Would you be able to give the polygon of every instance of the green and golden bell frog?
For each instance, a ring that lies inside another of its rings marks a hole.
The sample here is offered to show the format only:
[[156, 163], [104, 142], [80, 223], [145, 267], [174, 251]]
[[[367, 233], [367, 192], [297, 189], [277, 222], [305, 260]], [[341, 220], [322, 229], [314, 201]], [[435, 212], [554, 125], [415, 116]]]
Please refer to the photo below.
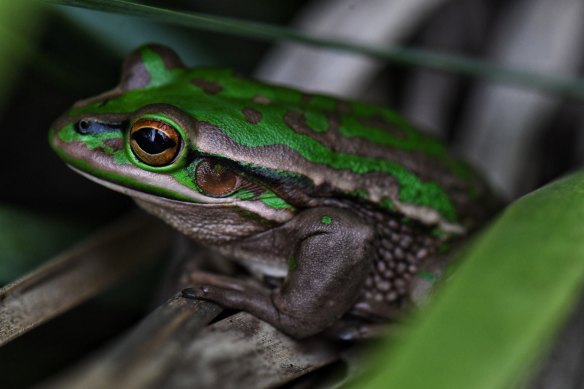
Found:
[[305, 337], [323, 331], [345, 315], [357, 314], [365, 318], [385, 318], [410, 300], [415, 281], [435, 277], [426, 270], [444, 252], [445, 242], [465, 234], [484, 220], [487, 212], [485, 186], [467, 166], [453, 158], [439, 141], [422, 134], [397, 113], [382, 107], [313, 94], [251, 80], [229, 70], [185, 67], [171, 48], [149, 44], [132, 52], [125, 61], [120, 84], [111, 91], [77, 103], [50, 128], [50, 144], [68, 165], [91, 180], [132, 197], [145, 210], [157, 216], [194, 241], [246, 266], [251, 273], [280, 280], [279, 287], [258, 286], [225, 276], [201, 273], [199, 285], [194, 286], [196, 297], [231, 308], [247, 311], [295, 337]]

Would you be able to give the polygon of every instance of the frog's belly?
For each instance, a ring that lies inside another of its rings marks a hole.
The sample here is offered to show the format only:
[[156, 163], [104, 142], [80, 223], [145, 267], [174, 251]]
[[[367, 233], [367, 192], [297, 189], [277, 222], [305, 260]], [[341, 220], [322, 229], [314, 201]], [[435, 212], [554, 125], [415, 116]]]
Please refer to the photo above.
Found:
[[255, 276], [260, 279], [266, 276], [277, 278], [286, 278], [288, 271], [287, 267], [283, 264], [268, 263], [256, 262], [239, 262], [246, 268]]
[[290, 240], [290, 235], [289, 231], [279, 228], [275, 228], [232, 243], [215, 247], [221, 254], [249, 270], [251, 274], [261, 279], [265, 276], [277, 278], [285, 278], [288, 273], [288, 259], [292, 256], [295, 245]]

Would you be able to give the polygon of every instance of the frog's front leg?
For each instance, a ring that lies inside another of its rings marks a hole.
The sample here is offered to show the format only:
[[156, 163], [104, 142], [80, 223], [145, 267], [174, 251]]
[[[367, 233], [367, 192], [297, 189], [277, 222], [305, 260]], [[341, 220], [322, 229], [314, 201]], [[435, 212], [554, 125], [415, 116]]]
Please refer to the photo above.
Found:
[[200, 286], [196, 293], [198, 298], [215, 302], [230, 308], [244, 310], [273, 325], [282, 331], [297, 338], [307, 337], [323, 330], [335, 322], [353, 305], [368, 274], [372, 259], [372, 244], [374, 237], [374, 230], [350, 211], [336, 208], [314, 208], [301, 213], [285, 225], [279, 228], [278, 233], [289, 234], [290, 244], [294, 246], [293, 254], [289, 261], [289, 272], [281, 288], [273, 291], [257, 288], [236, 280], [227, 283], [223, 277]]

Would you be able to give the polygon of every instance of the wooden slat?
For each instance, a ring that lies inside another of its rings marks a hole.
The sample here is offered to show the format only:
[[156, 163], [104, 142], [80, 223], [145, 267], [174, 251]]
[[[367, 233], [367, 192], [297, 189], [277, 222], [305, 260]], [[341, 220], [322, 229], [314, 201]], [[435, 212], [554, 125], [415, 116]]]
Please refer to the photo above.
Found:
[[278, 386], [339, 359], [333, 344], [321, 338], [298, 341], [290, 338], [250, 314], [238, 313], [203, 329], [222, 309], [213, 303], [186, 298], [178, 294], [162, 305], [119, 341], [76, 369], [41, 387], [46, 388], [70, 389], [77, 388], [91, 389], [121, 387], [126, 389], [165, 388], [262, 388]]
[[86, 241], [58, 256], [41, 267], [0, 289], [0, 346], [58, 315], [68, 310], [99, 293], [135, 270], [143, 267], [145, 263], [159, 257], [169, 245], [173, 234], [170, 229], [157, 220], [142, 213], [133, 215], [107, 227]]
[[216, 323], [202, 331], [195, 341], [189, 345], [172, 374], [163, 387], [176, 389], [189, 388], [262, 388], [277, 387], [337, 360], [339, 356], [334, 346], [322, 337], [298, 341], [283, 334], [270, 325], [247, 313], [242, 312]]
[[154, 311], [129, 333], [116, 343], [83, 365], [62, 377], [45, 385], [46, 388], [82, 388], [87, 389], [116, 388], [135, 389], [165, 387], [160, 384], [173, 368], [188, 343], [221, 311], [220, 307], [214, 304], [182, 297], [179, 293]]

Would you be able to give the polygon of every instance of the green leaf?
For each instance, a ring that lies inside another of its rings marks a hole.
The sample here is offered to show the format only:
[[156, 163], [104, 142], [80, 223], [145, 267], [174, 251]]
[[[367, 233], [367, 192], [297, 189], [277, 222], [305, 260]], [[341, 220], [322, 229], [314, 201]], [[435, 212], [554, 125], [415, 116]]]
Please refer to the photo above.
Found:
[[38, 214], [5, 206], [0, 206], [0, 284], [6, 283], [15, 279], [57, 253], [78, 241], [92, 230], [94, 226], [84, 223], [76, 222], [53, 216]]
[[28, 41], [37, 34], [39, 14], [37, 4], [26, 0], [19, 1], [0, 1], [0, 59], [0, 99], [0, 107], [4, 106], [3, 99], [12, 86], [18, 75], [22, 69], [22, 63], [31, 55]]
[[507, 388], [521, 377], [537, 358], [548, 349], [556, 333], [580, 295], [584, 278], [584, 171], [556, 182], [517, 201], [477, 240], [466, 254], [458, 271], [426, 311], [421, 313], [411, 327], [387, 345], [376, 361], [376, 374], [365, 387], [418, 388], [467, 388], [480, 389]]

